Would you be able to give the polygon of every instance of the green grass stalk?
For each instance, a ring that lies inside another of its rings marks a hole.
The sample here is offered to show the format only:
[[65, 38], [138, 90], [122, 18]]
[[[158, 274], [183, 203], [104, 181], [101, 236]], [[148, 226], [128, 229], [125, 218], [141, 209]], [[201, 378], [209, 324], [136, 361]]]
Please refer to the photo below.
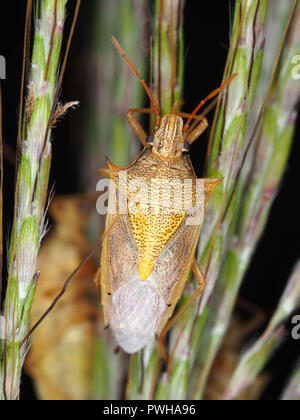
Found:
[[237, 397], [246, 387], [252, 383], [262, 370], [276, 349], [282, 342], [286, 335], [286, 331], [282, 324], [293, 312], [300, 304], [300, 263], [298, 262], [288, 282], [284, 292], [278, 304], [277, 308], [264, 332], [244, 353], [241, 357], [239, 362], [225, 391], [224, 399], [231, 400]]
[[[238, 142], [237, 167], [233, 171], [232, 181], [227, 191], [233, 198], [229, 207], [227, 202], [225, 208], [225, 215], [219, 228], [208, 274], [209, 285], [201, 309], [211, 298], [207, 308], [209, 314], [199, 339], [193, 341], [193, 350], [197, 356], [197, 368], [193, 370], [192, 398], [202, 398], [210, 367], [226, 330], [243, 276], [265, 225], [269, 211], [286, 166], [294, 130], [296, 101], [300, 93], [295, 81], [290, 76], [290, 68], [285, 64], [290, 62], [291, 54], [295, 47], [293, 39], [297, 39], [292, 31], [281, 60], [278, 83], [271, 85], [271, 100], [264, 115], [259, 134], [254, 137], [252, 134], [258, 117], [256, 109], [262, 109], [256, 102], [253, 91], [257, 86], [257, 80], [261, 70], [262, 57], [259, 51], [263, 48], [263, 33], [267, 37], [265, 21], [267, 2], [248, 2], [246, 11], [258, 6], [254, 21], [245, 19], [245, 33], [242, 32], [242, 39], [253, 30], [254, 25], [260, 24], [255, 33], [262, 33], [260, 43], [256, 46], [252, 44], [252, 48], [249, 52], [254, 59], [251, 71], [249, 89], [245, 98], [247, 106], [247, 113], [241, 133], [243, 140]], [[232, 140], [236, 135], [238, 128], [233, 126], [227, 142], [226, 129], [226, 122], [221, 155], [225, 153], [223, 159], [218, 158], [213, 148], [209, 174], [219, 173], [216, 164], [226, 165], [226, 154], [232, 150]], [[204, 234], [204, 242], [200, 242], [200, 252], [202, 264], [208, 261], [208, 252], [211, 236]], [[226, 121], [236, 101], [234, 81], [232, 82], [226, 104]], [[284, 103], [281, 99], [289, 92], [294, 92]], [[220, 124], [220, 119], [214, 137], [218, 139]], [[203, 316], [207, 317], [206, 311], [200, 313], [199, 323]], [[265, 86], [269, 84], [270, 74], [264, 81]], [[236, 70], [241, 72], [243, 68], [240, 63]], [[245, 146], [253, 139], [251, 147]], [[261, 9], [262, 22], [258, 17]], [[218, 196], [214, 195], [214, 201], [218, 200]], [[239, 53], [240, 45], [236, 53], [237, 58]], [[273, 55], [279, 49], [277, 45]], [[294, 22], [299, 18], [294, 15]], [[256, 65], [254, 58], [258, 55]], [[238, 168], [243, 164], [241, 172]], [[235, 184], [237, 174], [239, 178]], [[205, 222], [209, 222], [210, 216]]]
[[284, 389], [283, 393], [281, 397], [281, 400], [300, 400], [300, 359], [299, 359], [293, 372], [287, 384]]
[[55, 96], [60, 53], [65, 15], [66, 0], [47, 0], [36, 3], [35, 16], [35, 29], [27, 95], [22, 124], [21, 139], [20, 162], [16, 196], [17, 202], [14, 228], [11, 234], [9, 250], [9, 274], [8, 285], [4, 305], [4, 313], [1, 318], [2, 338], [1, 348], [2, 352], [0, 378], [1, 385], [0, 394], [0, 399], [17, 399], [19, 395], [19, 386], [22, 366], [28, 347], [28, 341], [21, 346], [21, 342], [27, 333], [29, 326], [29, 316], [38, 277], [36, 270], [37, 255], [42, 238], [45, 233], [45, 209], [51, 160], [51, 145], [50, 140], [52, 121], [50, 121], [50, 129], [47, 129]]

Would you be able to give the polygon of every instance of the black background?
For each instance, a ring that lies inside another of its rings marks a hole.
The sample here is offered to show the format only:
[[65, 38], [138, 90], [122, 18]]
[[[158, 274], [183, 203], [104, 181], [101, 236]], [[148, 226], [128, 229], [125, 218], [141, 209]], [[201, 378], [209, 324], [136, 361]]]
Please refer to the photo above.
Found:
[[[273, 206], [266, 229], [259, 243], [241, 290], [242, 297], [264, 308], [270, 315], [274, 309], [295, 262], [300, 255], [299, 248], [300, 225], [299, 221], [300, 207], [298, 198], [299, 190], [299, 141], [299, 122], [287, 169], [278, 194]], [[229, 44], [230, 20], [234, 2], [214, 0], [203, 2], [196, 0], [187, 0], [185, 11], [185, 81], [184, 96], [186, 109], [191, 110], [197, 103], [220, 83]], [[0, 54], [6, 58], [7, 79], [2, 82], [3, 106], [3, 139], [14, 150], [17, 134], [17, 118], [23, 48], [24, 21], [26, 1], [1, 3], [0, 32]], [[80, 108], [78, 112], [71, 112], [55, 130], [54, 150], [51, 177], [51, 185], [55, 180], [55, 189], [57, 193], [70, 193], [78, 191], [77, 185], [76, 168], [78, 157], [76, 153], [76, 142], [80, 139], [70, 139], [69, 135], [72, 124], [80, 124]], [[78, 99], [83, 107], [86, 99], [84, 93], [85, 78], [78, 79], [81, 71], [79, 58], [88, 40], [89, 20], [96, 0], [85, 0], [82, 5], [65, 76], [61, 100]], [[268, 367], [275, 375], [275, 379], [268, 387], [263, 396], [264, 399], [276, 399], [293, 366], [299, 350], [299, 343], [288, 338], [285, 343], [273, 358]], [[13, 166], [5, 161], [4, 212], [4, 231], [7, 239], [12, 220]], [[35, 398], [29, 378], [25, 376], [22, 385], [21, 399]], [[208, 137], [204, 136], [193, 148], [192, 155], [204, 155]], [[68, 5], [72, 11], [75, 4], [74, 0], [69, 0]], [[68, 12], [67, 27], [70, 23], [72, 12]]]

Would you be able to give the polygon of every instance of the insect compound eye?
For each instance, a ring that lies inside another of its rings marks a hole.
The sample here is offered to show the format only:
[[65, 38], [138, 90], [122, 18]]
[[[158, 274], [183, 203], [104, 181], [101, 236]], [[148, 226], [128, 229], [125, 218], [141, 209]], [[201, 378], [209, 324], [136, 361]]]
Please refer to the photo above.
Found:
[[191, 146], [186, 140], [183, 145], [183, 147], [182, 151], [185, 152], [189, 152], [191, 148]]
[[150, 145], [152, 145], [154, 141], [154, 136], [153, 135], [149, 135], [146, 140], [146, 143]]

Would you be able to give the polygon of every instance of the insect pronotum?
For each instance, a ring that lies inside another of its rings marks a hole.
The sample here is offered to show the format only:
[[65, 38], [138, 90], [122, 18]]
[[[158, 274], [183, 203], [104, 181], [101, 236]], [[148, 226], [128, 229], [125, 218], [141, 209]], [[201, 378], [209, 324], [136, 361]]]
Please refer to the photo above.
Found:
[[[161, 118], [158, 107], [146, 84], [115, 38], [111, 37], [113, 44], [140, 80], [146, 91], [153, 108], [139, 109], [128, 109], [127, 120], [144, 146], [143, 150], [127, 168], [117, 168], [107, 159], [109, 171], [100, 169], [101, 174], [109, 173], [111, 181], [108, 203], [108, 210], [113, 202], [119, 212], [109, 211], [106, 217], [106, 229], [114, 223], [103, 242], [100, 268], [98, 274], [98, 282], [100, 283], [105, 325], [110, 327], [119, 346], [127, 353], [133, 353], [143, 348], [154, 336], [158, 336], [171, 316], [181, 295], [191, 269], [195, 275], [202, 291], [205, 286], [205, 278], [195, 258], [195, 252], [200, 233], [204, 212], [210, 195], [221, 180], [214, 178], [204, 178], [197, 180], [188, 152], [192, 143], [204, 132], [208, 125], [207, 119], [200, 115], [196, 115], [201, 106], [228, 85], [234, 76], [232, 76], [203, 100], [199, 104], [191, 114], [180, 113], [175, 110]], [[153, 134], [147, 135], [133, 114], [137, 112], [148, 113], [154, 112], [156, 116]], [[188, 130], [192, 118], [200, 121], [196, 128]], [[188, 118], [184, 125], [183, 118]]]

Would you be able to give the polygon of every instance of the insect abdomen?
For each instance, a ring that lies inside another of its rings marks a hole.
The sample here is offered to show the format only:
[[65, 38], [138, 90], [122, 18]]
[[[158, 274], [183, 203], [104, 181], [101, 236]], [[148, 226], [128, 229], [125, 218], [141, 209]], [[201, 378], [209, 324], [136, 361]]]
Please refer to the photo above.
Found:
[[149, 343], [156, 333], [161, 316], [167, 307], [165, 302], [155, 285], [149, 280], [143, 281], [136, 279], [125, 284], [115, 291], [110, 300], [109, 310], [110, 326], [113, 331], [116, 340], [121, 347], [128, 353], [135, 353]]

